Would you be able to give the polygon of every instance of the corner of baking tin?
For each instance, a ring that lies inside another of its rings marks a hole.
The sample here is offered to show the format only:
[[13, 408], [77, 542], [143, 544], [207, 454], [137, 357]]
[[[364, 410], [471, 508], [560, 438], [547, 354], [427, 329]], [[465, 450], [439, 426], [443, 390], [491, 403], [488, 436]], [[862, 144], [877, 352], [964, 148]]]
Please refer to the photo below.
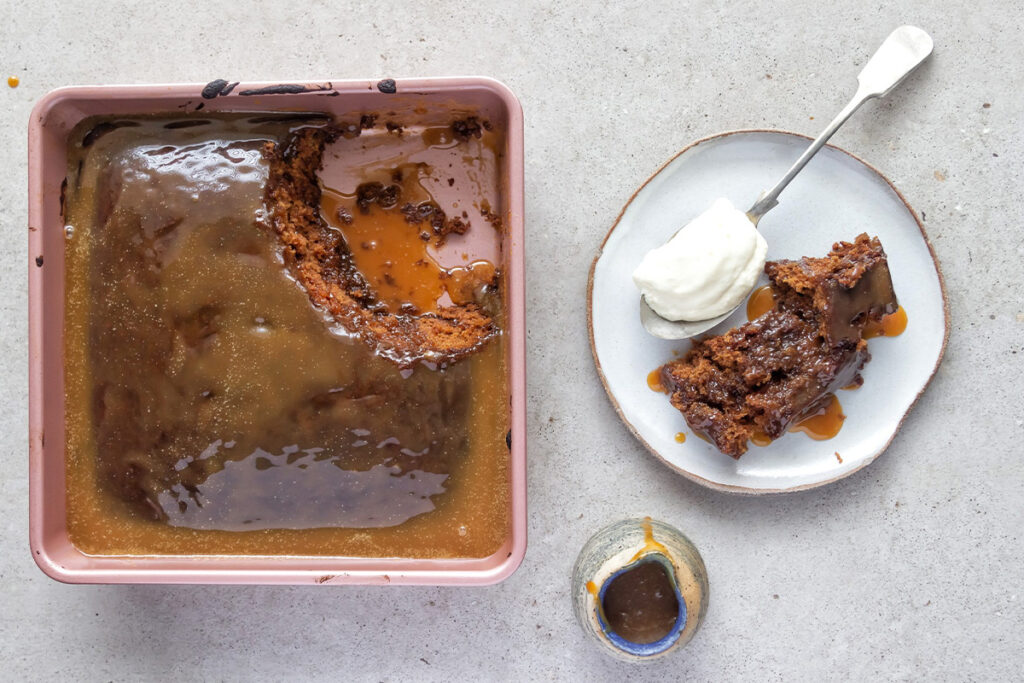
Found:
[[38, 527], [38, 520], [32, 520], [30, 534], [30, 549], [32, 557], [38, 567], [46, 576], [60, 583], [69, 584], [81, 583], [76, 578], [75, 573], [69, 570], [59, 562], [53, 555], [50, 548], [41, 537]]
[[32, 109], [29, 117], [28, 128], [30, 140], [40, 132], [55, 109], [73, 98], [84, 89], [80, 86], [63, 86], [50, 91], [37, 100]]
[[[471, 582], [478, 585], [495, 585], [503, 582], [512, 576], [521, 566], [525, 558], [527, 543], [527, 532], [525, 527], [513, 532], [510, 544], [499, 549], [492, 557], [496, 557], [498, 563], [488, 572], [480, 573], [478, 580]], [[501, 558], [502, 553], [505, 557]]]
[[466, 82], [494, 92], [503, 102], [509, 111], [510, 114], [514, 114], [521, 118], [523, 114], [523, 107], [520, 99], [508, 85], [501, 81], [492, 77], [484, 76], [475, 76], [466, 78]]

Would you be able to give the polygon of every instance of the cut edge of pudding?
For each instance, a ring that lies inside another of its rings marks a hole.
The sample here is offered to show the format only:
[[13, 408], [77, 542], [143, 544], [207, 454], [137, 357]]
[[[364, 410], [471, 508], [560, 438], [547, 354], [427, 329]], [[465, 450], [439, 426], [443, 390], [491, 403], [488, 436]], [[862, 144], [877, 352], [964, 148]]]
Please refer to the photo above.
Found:
[[356, 266], [342, 235], [328, 226], [320, 213], [321, 187], [319, 177], [325, 147], [341, 134], [331, 126], [299, 128], [281, 143], [267, 142], [263, 151], [270, 167], [265, 196], [270, 224], [283, 247], [286, 265], [317, 307], [325, 311], [348, 332], [368, 343], [379, 355], [406, 367], [422, 360], [445, 365], [453, 363], [477, 351], [500, 331], [492, 317], [478, 304], [471, 302], [439, 307], [437, 311], [428, 313], [391, 312], [383, 305]]
[[895, 311], [898, 307], [884, 250], [876, 237], [860, 234], [851, 242], [836, 242], [827, 257], [767, 262], [765, 269], [776, 295], [774, 307], [754, 320], [722, 334], [698, 341], [684, 356], [663, 366], [659, 375], [673, 406], [681, 412], [691, 429], [712, 442], [723, 453], [738, 459], [748, 450], [748, 443], [754, 436], [781, 437], [795, 421], [815, 412], [839, 388], [863, 383], [859, 372], [871, 358], [862, 334], [865, 325]]

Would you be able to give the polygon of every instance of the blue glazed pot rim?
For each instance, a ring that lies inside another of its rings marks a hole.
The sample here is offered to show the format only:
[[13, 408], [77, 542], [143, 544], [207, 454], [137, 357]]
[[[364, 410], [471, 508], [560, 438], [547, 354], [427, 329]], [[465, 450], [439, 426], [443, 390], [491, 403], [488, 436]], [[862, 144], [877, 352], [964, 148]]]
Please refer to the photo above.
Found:
[[[628, 654], [641, 657], [653, 656], [664, 652], [674, 645], [685, 627], [687, 615], [687, 606], [679, 588], [673, 563], [660, 552], [652, 551], [629, 563], [616, 571], [604, 581], [597, 595], [597, 604], [595, 609], [602, 632], [615, 647]], [[670, 631], [662, 639], [649, 643], [638, 643], [627, 640], [614, 632], [606, 621], [603, 609], [603, 603], [606, 591], [613, 580], [622, 574], [648, 562], [658, 562], [665, 569], [678, 603], [678, 613], [677, 618]]]

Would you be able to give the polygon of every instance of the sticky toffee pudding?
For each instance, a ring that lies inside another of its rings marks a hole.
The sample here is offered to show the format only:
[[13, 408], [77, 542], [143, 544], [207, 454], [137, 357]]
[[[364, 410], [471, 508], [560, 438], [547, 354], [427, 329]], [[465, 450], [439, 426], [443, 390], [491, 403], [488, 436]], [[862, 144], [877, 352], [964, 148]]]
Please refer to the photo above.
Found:
[[[452, 270], [433, 259], [441, 239], [456, 239], [461, 225], [446, 231], [406, 220], [400, 203], [377, 200], [364, 215], [355, 203], [324, 202], [320, 171], [325, 148], [336, 142], [353, 141], [362, 131], [325, 120], [224, 115], [182, 125], [176, 119], [91, 120], [77, 128], [68, 164], [65, 322], [68, 528], [73, 543], [88, 554], [272, 554], [386, 557], [486, 557], [503, 544], [509, 530], [508, 411], [500, 263]], [[488, 129], [469, 141], [452, 132], [464, 155], [487, 154]], [[374, 236], [381, 259], [365, 259], [358, 230]], [[400, 144], [426, 144], [407, 135]]]
[[[661, 367], [661, 385], [669, 392], [672, 405], [682, 413], [690, 427], [726, 454], [737, 458], [747, 451], [749, 443], [765, 445], [799, 423], [802, 430], [822, 434], [842, 423], [834, 391], [863, 383], [859, 370], [870, 360], [864, 329], [898, 310], [884, 250], [878, 239], [861, 234], [852, 242], [837, 242], [827, 257], [768, 262], [765, 267], [772, 289], [758, 292], [747, 309], [758, 317], [724, 334], [700, 340], [682, 357]], [[806, 421], [821, 414], [837, 416], [830, 420]]]

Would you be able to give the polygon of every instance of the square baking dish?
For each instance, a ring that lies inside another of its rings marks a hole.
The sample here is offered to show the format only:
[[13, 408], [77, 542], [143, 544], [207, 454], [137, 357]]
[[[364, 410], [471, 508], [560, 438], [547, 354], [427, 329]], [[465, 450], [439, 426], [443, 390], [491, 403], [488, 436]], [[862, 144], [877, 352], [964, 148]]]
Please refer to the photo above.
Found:
[[[495, 80], [475, 77], [453, 78], [235, 84], [220, 80], [205, 84], [79, 87], [61, 88], [46, 95], [33, 109], [29, 124], [29, 314], [30, 540], [33, 559], [51, 578], [70, 583], [304, 584], [388, 584], [477, 585], [497, 583], [512, 574], [524, 558], [526, 543], [525, 349], [523, 119], [520, 103], [508, 88]], [[502, 228], [498, 253], [506, 294], [506, 357], [509, 393], [510, 503], [508, 537], [498, 551], [483, 559], [425, 559], [313, 556], [218, 555], [85, 555], [69, 539], [66, 517], [64, 343], [64, 261], [65, 239], [63, 186], [67, 177], [68, 135], [84, 119], [95, 116], [180, 115], [200, 117], [215, 112], [242, 113], [323, 112], [339, 121], [372, 111], [427, 124], [470, 114], [486, 119], [504, 133], [498, 173]]]

